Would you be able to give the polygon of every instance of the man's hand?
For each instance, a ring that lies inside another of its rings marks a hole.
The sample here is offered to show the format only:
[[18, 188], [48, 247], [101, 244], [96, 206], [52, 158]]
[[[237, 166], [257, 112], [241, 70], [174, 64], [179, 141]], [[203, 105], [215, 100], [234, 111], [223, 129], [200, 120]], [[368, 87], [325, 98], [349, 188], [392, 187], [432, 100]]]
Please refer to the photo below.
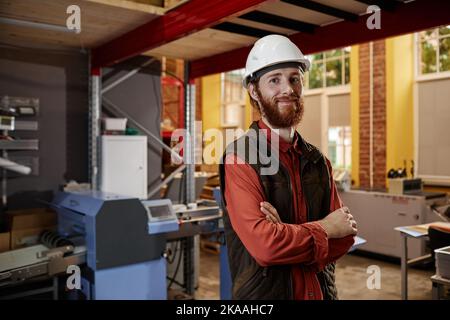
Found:
[[357, 235], [357, 226], [356, 222], [347, 207], [343, 207], [332, 212], [323, 219], [317, 222], [323, 227], [327, 234], [329, 238], [342, 238], [349, 235]]
[[276, 223], [280, 223], [282, 222], [278, 214], [276, 209], [268, 202], [261, 202], [260, 204], [260, 208], [262, 212], [266, 215], [266, 219], [270, 222]]

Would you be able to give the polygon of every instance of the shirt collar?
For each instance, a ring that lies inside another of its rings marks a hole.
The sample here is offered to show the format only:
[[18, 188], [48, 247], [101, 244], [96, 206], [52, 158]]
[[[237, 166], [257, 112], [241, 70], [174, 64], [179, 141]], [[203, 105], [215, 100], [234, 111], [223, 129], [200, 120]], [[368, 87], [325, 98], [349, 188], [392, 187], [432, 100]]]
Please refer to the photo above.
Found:
[[281, 152], [286, 152], [291, 148], [299, 154], [301, 154], [300, 141], [300, 137], [297, 131], [295, 131], [294, 136], [293, 142], [292, 144], [282, 138], [274, 131], [273, 130], [270, 134], [266, 134], [271, 131], [271, 129], [265, 122], [260, 119], [257, 124], [260, 129], [265, 129], [263, 131], [266, 136], [269, 143], [271, 142], [271, 134], [275, 135], [279, 136], [278, 137], [279, 143], [279, 147]]

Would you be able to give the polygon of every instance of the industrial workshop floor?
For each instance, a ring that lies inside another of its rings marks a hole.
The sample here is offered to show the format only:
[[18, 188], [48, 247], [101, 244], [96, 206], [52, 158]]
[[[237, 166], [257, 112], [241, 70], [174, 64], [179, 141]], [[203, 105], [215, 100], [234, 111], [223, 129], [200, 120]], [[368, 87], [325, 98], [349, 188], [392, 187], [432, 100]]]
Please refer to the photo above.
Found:
[[[400, 265], [357, 255], [351, 254], [340, 259], [337, 264], [336, 279], [340, 299], [363, 300], [385, 300], [400, 299], [401, 293], [400, 270]], [[219, 275], [219, 255], [202, 250], [200, 259], [201, 263], [200, 268], [199, 287], [196, 293], [196, 299], [219, 299], [220, 286]], [[434, 274], [433, 270], [423, 270], [414, 268], [410, 268], [408, 285], [409, 299], [414, 300], [420, 299], [425, 300], [431, 299], [431, 284], [430, 277]], [[381, 289], [367, 289], [367, 279], [371, 274], [367, 273], [367, 266], [376, 265], [380, 267], [381, 275]]]

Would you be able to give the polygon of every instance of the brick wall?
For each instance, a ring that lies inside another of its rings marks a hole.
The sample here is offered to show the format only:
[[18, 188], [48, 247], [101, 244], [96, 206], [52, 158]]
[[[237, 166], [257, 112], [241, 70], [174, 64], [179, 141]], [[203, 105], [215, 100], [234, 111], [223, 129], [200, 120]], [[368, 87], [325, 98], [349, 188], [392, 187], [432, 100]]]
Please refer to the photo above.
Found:
[[[373, 186], [376, 188], [385, 188], [386, 166], [386, 82], [385, 49], [385, 40], [373, 42], [373, 159]], [[361, 187], [370, 187], [370, 77], [369, 43], [360, 45], [359, 59], [360, 107], [360, 154], [359, 175]]]

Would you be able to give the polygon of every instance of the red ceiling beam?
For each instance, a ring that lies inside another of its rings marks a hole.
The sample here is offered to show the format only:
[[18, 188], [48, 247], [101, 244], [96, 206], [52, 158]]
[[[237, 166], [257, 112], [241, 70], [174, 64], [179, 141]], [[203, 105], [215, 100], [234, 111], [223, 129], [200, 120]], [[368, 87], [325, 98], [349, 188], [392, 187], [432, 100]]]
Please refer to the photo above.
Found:
[[185, 4], [111, 41], [93, 50], [92, 67], [95, 68], [106, 67], [165, 44], [206, 28], [211, 26], [231, 17], [243, 14], [253, 9], [253, 8], [266, 0], [191, 0]]
[[[399, 4], [393, 12], [381, 10], [381, 29], [375, 29], [371, 30], [367, 28], [366, 23], [368, 15], [360, 16], [356, 22], [344, 21], [318, 28], [312, 34], [304, 33], [297, 33], [291, 36], [291, 40], [299, 46], [304, 54], [308, 54], [366, 42], [414, 32], [442, 25], [450, 24], [450, 1], [430, 0], [417, 0], [409, 3]], [[252, 46], [237, 49], [209, 57], [196, 60], [191, 63], [191, 69], [190, 76], [194, 78], [241, 68], [245, 66], [246, 58]]]

